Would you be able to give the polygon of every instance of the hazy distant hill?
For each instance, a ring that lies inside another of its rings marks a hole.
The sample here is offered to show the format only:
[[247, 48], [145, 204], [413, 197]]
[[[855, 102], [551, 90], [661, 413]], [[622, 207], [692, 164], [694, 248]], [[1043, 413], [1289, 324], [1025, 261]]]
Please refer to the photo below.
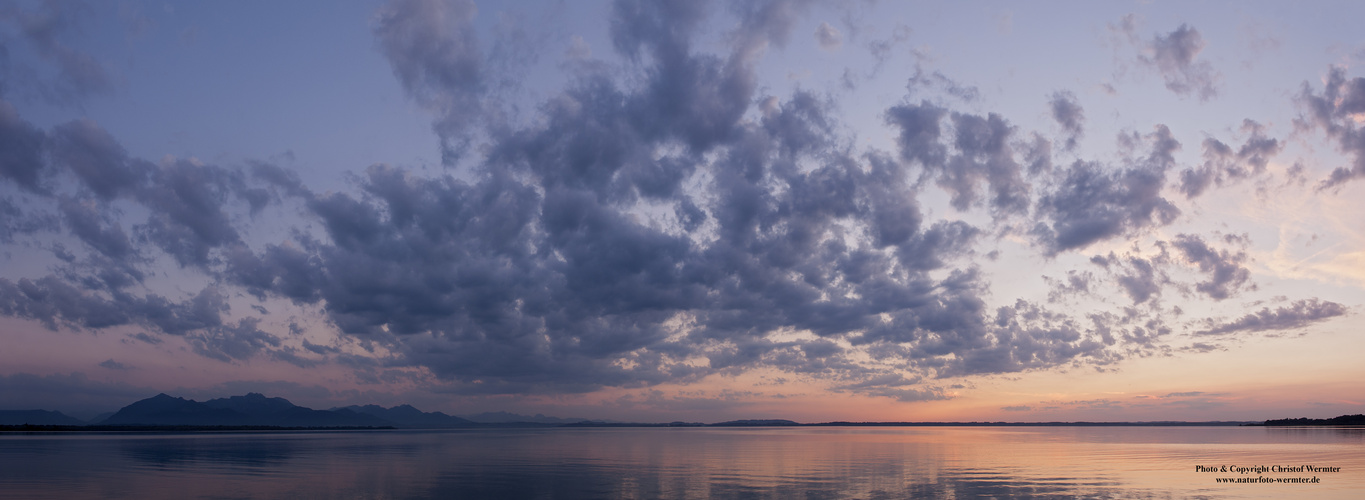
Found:
[[488, 412], [472, 415], [465, 415], [464, 418], [479, 423], [515, 423], [519, 422], [549, 424], [565, 424], [585, 422], [589, 419], [577, 418], [562, 418], [547, 416], [541, 414], [537, 414], [533, 416], [522, 415], [503, 411], [497, 412]]
[[376, 417], [393, 423], [402, 428], [446, 428], [467, 427], [477, 425], [476, 422], [438, 412], [423, 412], [407, 404], [386, 408], [376, 405], [352, 406], [336, 409], [342, 409]]
[[794, 421], [782, 419], [750, 419], [748, 420], [738, 420], [709, 424], [710, 426], [721, 427], [750, 427], [761, 426], [765, 427], [770, 426], [795, 426], [802, 425]]
[[57, 411], [37, 410], [0, 410], [0, 425], [85, 425], [85, 422]]

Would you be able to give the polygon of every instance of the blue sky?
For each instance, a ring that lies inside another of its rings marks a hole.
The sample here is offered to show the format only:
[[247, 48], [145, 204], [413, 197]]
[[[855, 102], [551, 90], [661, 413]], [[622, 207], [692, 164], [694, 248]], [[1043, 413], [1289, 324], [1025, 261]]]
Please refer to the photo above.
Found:
[[158, 392], [211, 398], [254, 390], [313, 406], [406, 403], [456, 414], [498, 410], [641, 420], [758, 418], [906, 420], [1236, 420], [1360, 413], [1359, 316], [1365, 297], [1365, 81], [1358, 4], [1201, 3], [663, 2], [481, 2], [408, 1], [339, 3], [11, 2], [0, 6], [0, 333], [0, 390], [6, 405], [94, 414]]

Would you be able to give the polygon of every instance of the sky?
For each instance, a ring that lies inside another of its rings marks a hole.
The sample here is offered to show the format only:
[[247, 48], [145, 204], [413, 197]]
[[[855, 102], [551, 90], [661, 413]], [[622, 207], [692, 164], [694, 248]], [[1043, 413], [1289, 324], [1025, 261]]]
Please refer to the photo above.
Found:
[[258, 391], [315, 408], [374, 403], [465, 415], [488, 411], [639, 421], [785, 418], [800, 421], [1079, 421], [1256, 420], [1365, 413], [1365, 330], [1365, 43], [1360, 2], [1063, 2], [685, 1], [39, 2], [11, 0], [0, 9], [0, 409], [51, 409], [86, 418], [162, 392], [199, 400]]

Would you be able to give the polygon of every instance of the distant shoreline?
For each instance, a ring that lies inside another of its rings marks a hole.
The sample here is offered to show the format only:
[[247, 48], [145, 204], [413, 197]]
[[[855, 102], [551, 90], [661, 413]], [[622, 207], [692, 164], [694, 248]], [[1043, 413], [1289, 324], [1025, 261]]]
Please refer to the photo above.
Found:
[[760, 423], [726, 422], [709, 424], [685, 422], [659, 423], [623, 423], [583, 422], [563, 424], [549, 424], [529, 422], [485, 423], [459, 427], [417, 428], [350, 426], [318, 427], [274, 426], [219, 426], [171, 425], [0, 425], [0, 433], [50, 433], [83, 432], [143, 433], [152, 432], [284, 432], [307, 431], [341, 431], [438, 430], [584, 428], [698, 428], [702, 427], [717, 428], [836, 427], [1216, 427], [1267, 426], [1260, 422], [1220, 421], [1202, 422], [846, 422], [840, 421], [819, 423], [773, 422]]
[[254, 426], [208, 426], [186, 425], [24, 425], [0, 425], [0, 433], [9, 432], [166, 432], [229, 432], [252, 431], [354, 431], [393, 430], [397, 428], [390, 426], [377, 427], [351, 426], [323, 427]]

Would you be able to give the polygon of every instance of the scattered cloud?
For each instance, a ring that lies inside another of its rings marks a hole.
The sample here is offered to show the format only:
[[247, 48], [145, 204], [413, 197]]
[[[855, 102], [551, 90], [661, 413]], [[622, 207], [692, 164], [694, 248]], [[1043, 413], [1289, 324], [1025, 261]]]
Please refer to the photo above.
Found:
[[[807, 1], [751, 2], [718, 13], [697, 2], [616, 1], [609, 24], [615, 62], [577, 65], [561, 88], [548, 90], [526, 121], [506, 119], [495, 43], [479, 40], [478, 9], [469, 1], [396, 0], [381, 8], [374, 19], [373, 38], [407, 98], [432, 114], [447, 168], [434, 172], [403, 164], [375, 163], [350, 176], [347, 189], [320, 190], [289, 168], [257, 159], [226, 165], [170, 156], [154, 161], [137, 157], [97, 121], [88, 117], [39, 128], [0, 99], [0, 177], [13, 191], [0, 201], [0, 242], [41, 234], [55, 264], [39, 275], [0, 277], [0, 314], [58, 329], [139, 328], [131, 337], [152, 344], [176, 337], [195, 355], [227, 363], [269, 360], [307, 369], [328, 362], [349, 367], [358, 383], [406, 383], [429, 376], [451, 395], [572, 394], [614, 387], [638, 391], [763, 370], [821, 381], [834, 391], [912, 402], [955, 399], [953, 378], [1074, 367], [1100, 367], [1161, 351], [1171, 330], [1162, 317], [1173, 286], [1190, 300], [1222, 301], [1254, 289], [1246, 236], [1163, 235], [1186, 214], [1168, 196], [1200, 197], [1211, 189], [1262, 175], [1285, 145], [1257, 121], [1244, 120], [1238, 141], [1203, 140], [1203, 163], [1181, 169], [1176, 156], [1183, 145], [1165, 124], [1119, 134], [1114, 154], [1096, 155], [1080, 147], [1089, 123], [1077, 95], [1063, 89], [1038, 99], [1055, 123], [1034, 131], [993, 111], [979, 89], [917, 65], [900, 98], [878, 110], [893, 150], [862, 145], [831, 95], [803, 88], [780, 93], [759, 83], [763, 52], [787, 43]], [[1160, 73], [1170, 91], [1206, 100], [1216, 96], [1219, 75], [1199, 56], [1206, 45], [1197, 30], [1186, 25], [1142, 43], [1138, 61]], [[1299, 130], [1322, 129], [1358, 161], [1360, 83], [1334, 68], [1321, 94], [1304, 85]], [[1051, 274], [1046, 302], [999, 295], [978, 254], [1008, 239], [1052, 264], [1072, 258], [1086, 267]], [[1203, 326], [1206, 335], [1298, 328], [1348, 313], [1343, 304], [1314, 298]], [[298, 323], [279, 333], [268, 318], [286, 304], [314, 313], [338, 338], [303, 340]], [[716, 395], [657, 394], [642, 403], [698, 408]], [[911, 33], [900, 28], [868, 46], [879, 66]], [[813, 35], [823, 50], [839, 50], [847, 34], [823, 22]], [[279, 231], [254, 232], [267, 209], [298, 213]], [[708, 18], [725, 14], [735, 25], [702, 43]], [[1120, 306], [1073, 313], [1071, 305], [1114, 297]], [[1125, 240], [1154, 241], [1155, 252], [1109, 250]], [[1054, 404], [1082, 408], [1117, 408], [1123, 403], [1102, 399]], [[195, 285], [151, 283], [169, 272], [191, 277]], [[1335, 186], [1358, 175], [1340, 168], [1323, 186]], [[114, 372], [133, 368], [111, 358], [97, 366]], [[1193, 355], [1222, 347], [1198, 342], [1184, 351]], [[91, 385], [76, 375], [44, 384]], [[1053, 146], [1071, 162], [1053, 165]], [[1026, 405], [1004, 411], [1043, 411], [1046, 406]], [[1137, 40], [1131, 17], [1121, 31]], [[947, 198], [947, 214], [928, 204]]]
[[1347, 79], [1345, 67], [1335, 66], [1329, 70], [1321, 96], [1305, 81], [1296, 100], [1304, 115], [1294, 121], [1297, 130], [1321, 129], [1330, 138], [1336, 140], [1339, 150], [1353, 159], [1351, 165], [1335, 168], [1329, 176], [1318, 185], [1318, 191], [1332, 189], [1358, 177], [1365, 177], [1365, 127], [1360, 126], [1365, 119], [1365, 78], [1359, 77]]
[[0, 26], [16, 30], [12, 35], [28, 45], [41, 62], [51, 66], [56, 73], [50, 77], [39, 76], [45, 73], [26, 66], [8, 64], [7, 51], [0, 50], [0, 90], [31, 95], [58, 105], [80, 107], [90, 96], [109, 93], [114, 89], [114, 78], [106, 66], [89, 53], [72, 47], [71, 42], [82, 35], [82, 27], [93, 15], [85, 5], [75, 2], [41, 2], [33, 9], [25, 9], [21, 4], [8, 4], [0, 9]]
[[1074, 94], [1068, 91], [1060, 91], [1052, 94], [1049, 105], [1053, 119], [1061, 126], [1065, 134], [1063, 143], [1063, 151], [1073, 151], [1078, 145], [1084, 131], [1084, 113]]
[[1196, 332], [1203, 335], [1217, 335], [1244, 332], [1253, 332], [1273, 330], [1285, 330], [1302, 328], [1311, 324], [1347, 314], [1348, 310], [1343, 304], [1313, 298], [1295, 301], [1286, 306], [1277, 307], [1273, 310], [1265, 306], [1259, 311], [1246, 315], [1232, 321], [1219, 323], [1212, 320], [1206, 321], [1207, 329]]
[[1197, 29], [1185, 24], [1166, 34], [1158, 34], [1148, 41], [1137, 34], [1137, 20], [1135, 15], [1127, 14], [1118, 25], [1110, 25], [1110, 29], [1120, 34], [1140, 49], [1136, 59], [1141, 65], [1157, 72], [1163, 79], [1167, 89], [1181, 96], [1196, 96], [1201, 101], [1207, 101], [1217, 96], [1221, 75], [1207, 60], [1199, 60], [1199, 56], [1207, 44]]
[[838, 29], [823, 21], [814, 34], [815, 38], [823, 50], [836, 51], [841, 47], [843, 42], [843, 35]]

